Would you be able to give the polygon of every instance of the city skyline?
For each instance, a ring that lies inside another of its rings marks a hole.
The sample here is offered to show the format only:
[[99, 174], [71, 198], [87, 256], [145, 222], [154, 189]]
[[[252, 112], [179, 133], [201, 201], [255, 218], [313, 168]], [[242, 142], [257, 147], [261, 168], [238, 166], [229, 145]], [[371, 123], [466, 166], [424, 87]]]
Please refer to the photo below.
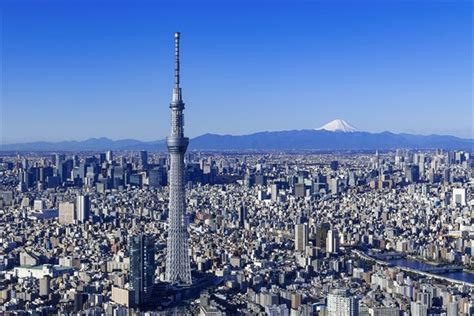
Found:
[[[6, 0], [0, 4], [1, 61], [0, 230], [0, 315], [189, 315], [212, 316], [241, 315], [298, 316], [474, 316], [474, 136], [472, 132], [471, 67], [467, 14], [465, 2], [391, 1], [269, 1], [160, 1]], [[6, 140], [20, 136], [52, 139], [7, 145]], [[82, 134], [88, 140], [55, 142], [53, 138], [80, 139]]]
[[[169, 131], [168, 105], [172, 51], [168, 49], [169, 35], [176, 30], [187, 33], [186, 53], [181, 57], [188, 66], [183, 73], [183, 87], [187, 88], [185, 97], [194, 100], [189, 112], [187, 135], [193, 137], [206, 133], [242, 135], [268, 130], [313, 129], [340, 117], [362, 130], [454, 135], [472, 139], [472, 41], [470, 3], [466, 1], [450, 3], [415, 1], [392, 2], [382, 5], [369, 2], [353, 3], [299, 2], [293, 6], [283, 1], [271, 6], [263, 1], [249, 5], [181, 2], [177, 4], [141, 2], [137, 4], [95, 2], [66, 4], [60, 1], [38, 3], [5, 1], [2, 5], [2, 144], [35, 141], [81, 140], [93, 137], [150, 140], [163, 139]], [[178, 9], [184, 17], [177, 23], [170, 13]], [[26, 120], [25, 113], [36, 119]]]

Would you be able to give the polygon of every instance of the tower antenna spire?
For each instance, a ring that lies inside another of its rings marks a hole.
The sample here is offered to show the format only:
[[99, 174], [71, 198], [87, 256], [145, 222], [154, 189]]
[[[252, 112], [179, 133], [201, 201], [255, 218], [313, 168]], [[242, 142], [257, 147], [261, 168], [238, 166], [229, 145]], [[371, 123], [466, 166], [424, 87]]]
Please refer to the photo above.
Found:
[[180, 80], [180, 46], [179, 48], [180, 42], [180, 32], [175, 32], [175, 85], [178, 89], [179, 88]]

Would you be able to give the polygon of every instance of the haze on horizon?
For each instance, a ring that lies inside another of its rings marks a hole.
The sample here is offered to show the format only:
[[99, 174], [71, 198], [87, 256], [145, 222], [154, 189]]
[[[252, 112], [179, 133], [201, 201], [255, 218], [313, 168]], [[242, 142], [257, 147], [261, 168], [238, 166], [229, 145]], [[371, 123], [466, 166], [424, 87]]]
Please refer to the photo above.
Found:
[[182, 79], [183, 97], [186, 104], [186, 134], [192, 137], [209, 132], [221, 134], [245, 134], [268, 130], [314, 129], [340, 117], [363, 131], [379, 132], [384, 130], [421, 134], [446, 134], [473, 139], [472, 78], [472, 3], [468, 1], [393, 1], [381, 3], [373, 1], [278, 1], [240, 2], [190, 1], [166, 2], [138, 1], [8, 1], [1, 2], [1, 143], [37, 141], [81, 140], [94, 137], [148, 140], [163, 139], [169, 132], [169, 105], [173, 80], [173, 31], [182, 32]]

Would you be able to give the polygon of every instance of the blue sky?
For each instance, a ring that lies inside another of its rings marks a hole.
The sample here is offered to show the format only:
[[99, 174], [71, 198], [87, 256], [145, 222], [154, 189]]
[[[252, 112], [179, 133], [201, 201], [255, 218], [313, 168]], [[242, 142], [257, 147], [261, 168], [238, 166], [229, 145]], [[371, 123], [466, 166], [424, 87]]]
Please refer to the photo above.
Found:
[[91, 137], [130, 138], [145, 140], [163, 139], [169, 132], [169, 105], [173, 80], [173, 31], [182, 31], [182, 83], [186, 120], [185, 133], [192, 137], [203, 133], [242, 134], [260, 131], [316, 128], [335, 118], [342, 118], [362, 130], [447, 134], [473, 138], [472, 79], [472, 5], [470, 1], [202, 1], [26, 1], [0, 0], [2, 81], [1, 134], [3, 143], [43, 140], [79, 140]]

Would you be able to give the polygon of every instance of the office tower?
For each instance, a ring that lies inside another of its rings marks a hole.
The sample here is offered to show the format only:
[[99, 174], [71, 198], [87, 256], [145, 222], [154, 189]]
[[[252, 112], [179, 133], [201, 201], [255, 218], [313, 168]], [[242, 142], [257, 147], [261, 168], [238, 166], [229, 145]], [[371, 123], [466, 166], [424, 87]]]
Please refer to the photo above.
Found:
[[407, 167], [405, 171], [407, 180], [409, 183], [418, 182], [420, 177], [419, 166], [415, 165], [410, 165], [412, 166], [407, 166]]
[[355, 316], [359, 315], [359, 303], [357, 298], [350, 295], [346, 290], [340, 289], [336, 289], [331, 291], [328, 295], [327, 300], [327, 306], [328, 316]]
[[72, 157], [73, 163], [73, 167], [78, 167], [80, 162], [79, 156], [77, 155], [73, 155]]
[[459, 204], [461, 206], [465, 206], [466, 204], [466, 189], [464, 188], [454, 188], [452, 191], [452, 205], [455, 206]]
[[267, 185], [267, 177], [264, 175], [260, 173], [256, 174], [255, 175], [255, 185], [258, 185], [263, 186]]
[[273, 201], [277, 201], [279, 193], [280, 188], [279, 184], [275, 183], [271, 185], [271, 200]]
[[339, 185], [340, 183], [338, 178], [332, 178], [330, 181], [330, 188], [331, 194], [336, 195], [338, 195], [340, 193], [339, 189]]
[[247, 219], [247, 207], [245, 205], [241, 205], [239, 209], [238, 215], [239, 227], [244, 227], [245, 223]]
[[337, 253], [339, 250], [339, 235], [337, 231], [337, 230], [332, 229], [328, 231], [326, 241], [326, 252], [329, 253]]
[[62, 182], [64, 182], [68, 180], [71, 176], [71, 173], [73, 169], [73, 161], [72, 159], [68, 159], [68, 160], [63, 161], [59, 164], [58, 169], [58, 175], [59, 175]]
[[184, 157], [189, 141], [184, 135], [183, 127], [184, 123], [184, 118], [183, 116], [184, 104], [181, 93], [180, 82], [179, 46], [180, 34], [178, 31], [175, 35], [175, 86], [173, 90], [173, 94], [172, 101], [170, 105], [172, 117], [172, 130], [171, 134], [167, 139], [167, 145], [170, 157], [169, 195], [169, 227], [167, 245], [166, 270], [166, 281], [179, 284], [192, 284], [190, 262], [190, 256], [188, 252], [188, 237], [185, 202], [184, 171]]
[[335, 171], [339, 170], [338, 169], [339, 164], [337, 160], [333, 160], [335, 161], [331, 161], [330, 166], [331, 170]]
[[374, 161], [374, 169], [378, 169], [380, 165], [380, 158], [378, 150], [377, 149], [375, 154]]
[[153, 290], [155, 266], [155, 246], [153, 238], [151, 236], [147, 236], [143, 234], [140, 234], [135, 236], [130, 237], [129, 245], [130, 253], [130, 284], [133, 291], [133, 300], [136, 306], [141, 306], [150, 301]]
[[106, 152], [106, 158], [107, 162], [111, 164], [113, 161], [113, 152], [110, 150]]
[[416, 301], [421, 303], [429, 308], [431, 307], [432, 301], [432, 297], [431, 293], [427, 292], [418, 292], [416, 296]]
[[428, 311], [428, 306], [419, 302], [414, 302], [412, 301], [410, 305], [411, 312], [410, 315], [415, 316], [427, 316], [428, 314], [427, 309]]
[[45, 181], [47, 177], [52, 177], [54, 174], [54, 170], [52, 167], [48, 166], [47, 167], [43, 167], [39, 169], [39, 178], [38, 180], [42, 182]]
[[126, 157], [121, 156], [120, 158], [119, 156], [119, 166], [125, 168], [127, 166], [127, 162]]
[[166, 169], [163, 167], [159, 166], [152, 169], [148, 171], [148, 183], [150, 187], [158, 187], [165, 186], [167, 182], [166, 175], [167, 177]]
[[448, 302], [447, 305], [447, 316], [454, 316], [459, 315], [459, 305], [457, 301], [455, 300], [451, 302]]
[[34, 200], [34, 205], [33, 209], [36, 210], [40, 211], [44, 209], [45, 209], [45, 202], [42, 200]]
[[29, 166], [28, 161], [26, 157], [23, 157], [21, 160], [21, 167], [23, 170], [27, 170]]
[[300, 252], [304, 251], [306, 246], [308, 242], [308, 228], [306, 224], [299, 224], [295, 225], [295, 251], [300, 251]]
[[76, 219], [75, 209], [75, 205], [73, 203], [67, 202], [63, 202], [59, 204], [59, 223], [64, 224], [73, 224]]
[[42, 277], [39, 281], [39, 295], [42, 297], [47, 296], [51, 293], [50, 286], [50, 277], [48, 276], [44, 276], [46, 277]]
[[316, 241], [315, 239], [316, 247], [320, 248], [324, 248], [326, 244], [327, 235], [329, 230], [330, 230], [330, 224], [328, 223], [319, 223], [321, 224], [317, 224], [315, 230], [315, 235]]
[[106, 160], [106, 153], [99, 153], [99, 163], [101, 164], [105, 162]]
[[349, 178], [348, 180], [348, 184], [351, 188], [352, 187], [356, 186], [357, 182], [357, 177], [354, 171], [350, 171], [348, 177]]
[[291, 294], [291, 308], [296, 310], [301, 306], [302, 300], [302, 295], [300, 293], [296, 293], [296, 292]]
[[76, 313], [80, 312], [83, 308], [84, 302], [84, 293], [80, 292], [75, 292], [73, 295], [73, 301], [74, 299], [73, 307], [73, 311]]
[[54, 159], [54, 164], [58, 169], [60, 165], [65, 159], [65, 155], [63, 154], [55, 154]]
[[452, 182], [451, 179], [451, 173], [449, 168], [447, 168], [443, 170], [443, 174], [442, 179], [443, 177], [443, 182], [447, 183]]
[[306, 195], [306, 187], [304, 183], [297, 183], [295, 186], [295, 196], [298, 197], [305, 197]]
[[77, 220], [81, 222], [82, 223], [88, 220], [89, 219], [90, 209], [90, 203], [89, 196], [79, 195], [76, 200], [76, 206]]
[[419, 154], [418, 157], [418, 162], [419, 172], [420, 174], [424, 174], [425, 170], [425, 155], [423, 154]]
[[140, 151], [140, 162], [143, 169], [147, 169], [148, 167], [148, 155], [147, 151], [143, 150], [144, 151]]
[[142, 174], [131, 174], [129, 178], [129, 184], [133, 186], [140, 187], [142, 187], [143, 182], [143, 178]]
[[245, 173], [243, 181], [245, 187], [250, 188], [255, 184], [255, 175], [247, 172], [248, 173]]
[[81, 161], [78, 167], [77, 173], [78, 177], [84, 180], [84, 179], [86, 175], [87, 168], [87, 164], [83, 161], [82, 163]]

